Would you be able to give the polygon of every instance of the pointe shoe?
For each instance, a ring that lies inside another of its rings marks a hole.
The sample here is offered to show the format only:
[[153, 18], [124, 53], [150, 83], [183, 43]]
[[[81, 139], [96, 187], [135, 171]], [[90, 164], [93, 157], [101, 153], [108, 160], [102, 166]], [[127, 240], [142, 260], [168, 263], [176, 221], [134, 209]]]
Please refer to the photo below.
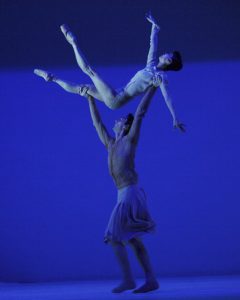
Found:
[[159, 288], [159, 285], [157, 281], [150, 281], [152, 282], [147, 282], [138, 288], [133, 291], [133, 293], [145, 293], [155, 290]]
[[123, 282], [118, 286], [113, 289], [112, 288], [112, 293], [121, 293], [127, 290], [130, 290], [135, 288], [136, 286], [135, 282], [133, 281], [126, 281], [128, 282]]
[[66, 24], [62, 24], [60, 27], [60, 28], [66, 39], [71, 45], [75, 43], [76, 42], [76, 38], [70, 30], [68, 26]]
[[39, 69], [34, 69], [34, 74], [36, 74], [36, 75], [41, 77], [46, 81], [48, 82], [53, 80], [54, 77], [53, 74], [52, 74], [49, 72]]

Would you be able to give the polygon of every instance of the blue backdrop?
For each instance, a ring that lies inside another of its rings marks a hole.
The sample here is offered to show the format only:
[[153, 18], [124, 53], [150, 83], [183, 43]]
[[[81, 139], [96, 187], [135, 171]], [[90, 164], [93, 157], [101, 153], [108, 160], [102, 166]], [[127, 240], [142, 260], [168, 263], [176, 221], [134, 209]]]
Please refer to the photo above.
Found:
[[[103, 233], [112, 209], [116, 201], [116, 191], [107, 169], [107, 153], [97, 136], [89, 115], [88, 104], [84, 98], [66, 93], [59, 86], [45, 82], [32, 73], [32, 68], [22, 66], [17, 69], [5, 67], [0, 70], [1, 93], [0, 108], [0, 127], [1, 137], [0, 158], [0, 281], [34, 281], [111, 278], [119, 275], [118, 266], [111, 248], [103, 243]], [[177, 113], [187, 127], [185, 135], [173, 130], [171, 118], [159, 90], [155, 96], [143, 123], [136, 160], [141, 185], [147, 193], [150, 210], [157, 224], [157, 233], [145, 237], [157, 275], [240, 274], [239, 169], [240, 165], [239, 120], [240, 105], [238, 93], [240, 61], [228, 60], [193, 62], [187, 61], [182, 72], [169, 73], [169, 85]], [[123, 86], [137, 70], [144, 67], [144, 56], [141, 64], [98, 65], [97, 70], [115, 87]], [[62, 78], [77, 82], [91, 82], [74, 64], [73, 52], [68, 48], [67, 53], [73, 62], [71, 67], [53, 66], [49, 69]], [[111, 111], [101, 103], [97, 103], [104, 122], [110, 130], [115, 119], [129, 112], [134, 112], [141, 98], [137, 98], [120, 110]], [[130, 251], [135, 272], [139, 277], [142, 273]], [[188, 41], [188, 47], [193, 45]], [[47, 63], [41, 67], [48, 67]]]

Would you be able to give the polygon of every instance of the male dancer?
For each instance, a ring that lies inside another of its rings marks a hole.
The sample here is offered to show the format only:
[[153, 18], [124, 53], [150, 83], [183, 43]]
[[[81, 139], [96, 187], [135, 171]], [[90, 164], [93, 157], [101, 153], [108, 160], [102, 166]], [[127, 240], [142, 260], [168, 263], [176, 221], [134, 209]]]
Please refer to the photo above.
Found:
[[92, 120], [100, 139], [107, 149], [108, 153], [108, 165], [110, 174], [113, 179], [118, 191], [118, 200], [112, 212], [105, 234], [104, 241], [112, 245], [117, 257], [122, 271], [123, 277], [122, 283], [111, 291], [115, 293], [120, 293], [126, 290], [134, 289], [136, 287], [131, 270], [125, 246], [128, 244], [132, 247], [145, 274], [146, 282], [140, 287], [132, 291], [135, 293], [145, 293], [153, 290], [158, 289], [159, 285], [154, 274], [146, 248], [140, 238], [142, 234], [154, 231], [155, 224], [150, 215], [147, 208], [146, 197], [143, 189], [138, 186], [138, 176], [135, 170], [134, 162], [136, 149], [139, 138], [142, 119], [145, 115], [157, 87], [150, 87], [145, 94], [137, 108], [134, 116], [130, 114], [126, 117], [116, 121], [113, 131], [115, 132], [115, 139], [109, 134], [101, 119], [94, 100], [87, 92], [87, 88], [83, 91], [88, 99]]
[[114, 89], [108, 84], [103, 79], [89, 64], [80, 49], [75, 36], [65, 24], [60, 27], [66, 39], [71, 44], [72, 45], [77, 62], [82, 71], [90, 77], [93, 83], [94, 84], [73, 84], [58, 78], [48, 72], [35, 68], [34, 73], [48, 81], [55, 82], [68, 92], [83, 95], [87, 89], [87, 94], [105, 103], [110, 109], [116, 109], [128, 102], [133, 98], [138, 95], [145, 92], [150, 86], [160, 87], [163, 96], [166, 104], [173, 118], [173, 126], [181, 131], [185, 131], [184, 124], [180, 123], [177, 118], [173, 107], [171, 98], [169, 94], [166, 71], [172, 70], [177, 71], [182, 68], [182, 60], [179, 52], [175, 51], [161, 55], [159, 58], [157, 57], [158, 35], [160, 28], [151, 14], [150, 13], [145, 16], [152, 25], [150, 41], [150, 47], [147, 59], [147, 63], [145, 68], [137, 72], [135, 75], [124, 88], [118, 89]]

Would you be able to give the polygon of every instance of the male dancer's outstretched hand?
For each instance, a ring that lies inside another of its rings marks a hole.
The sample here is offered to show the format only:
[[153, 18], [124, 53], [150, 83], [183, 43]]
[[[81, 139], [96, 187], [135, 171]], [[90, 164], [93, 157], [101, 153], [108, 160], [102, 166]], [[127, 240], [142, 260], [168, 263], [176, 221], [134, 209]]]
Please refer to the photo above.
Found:
[[93, 100], [93, 97], [87, 93], [88, 91], [88, 87], [86, 86], [81, 86], [79, 89], [79, 94], [83, 97], [87, 98], [89, 100]]
[[154, 18], [151, 14], [151, 12], [147, 12], [149, 13], [145, 13], [147, 14], [145, 15], [147, 20], [152, 24], [159, 30], [160, 30], [160, 26], [159, 26]]

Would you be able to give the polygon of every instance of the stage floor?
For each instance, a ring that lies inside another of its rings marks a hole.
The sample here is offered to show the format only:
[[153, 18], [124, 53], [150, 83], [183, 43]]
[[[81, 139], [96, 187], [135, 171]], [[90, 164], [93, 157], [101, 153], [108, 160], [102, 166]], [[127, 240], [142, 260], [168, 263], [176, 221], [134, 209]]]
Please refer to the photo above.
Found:
[[[189, 277], [167, 278], [159, 278], [160, 285], [161, 285], [159, 290], [145, 294], [133, 294], [129, 291], [121, 294], [112, 294], [111, 290], [118, 282], [114, 280], [104, 281], [88, 281], [45, 283], [33, 283], [29, 284], [15, 283], [0, 283], [0, 299], [3, 300], [103, 300], [120, 299], [130, 300], [134, 299], [143, 300], [155, 300], [176, 299], [180, 300], [187, 299], [191, 300], [202, 299], [240, 300], [240, 276], [232, 276], [224, 277]], [[142, 283], [142, 280], [137, 280], [138, 285]]]

